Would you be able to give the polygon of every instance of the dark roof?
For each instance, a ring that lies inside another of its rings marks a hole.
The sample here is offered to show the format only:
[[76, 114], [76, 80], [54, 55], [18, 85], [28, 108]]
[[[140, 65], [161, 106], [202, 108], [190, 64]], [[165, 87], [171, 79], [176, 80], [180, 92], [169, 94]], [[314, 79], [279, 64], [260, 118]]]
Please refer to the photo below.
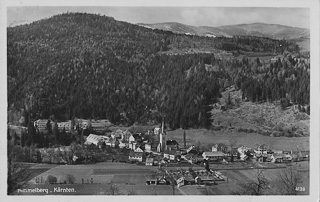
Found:
[[179, 145], [177, 141], [175, 140], [167, 140], [166, 144], [167, 142], [167, 146], [171, 146], [172, 144], [172, 146], [177, 145]]
[[171, 155], [175, 155], [177, 153], [174, 151], [166, 151], [163, 153]]
[[136, 133], [137, 134], [132, 134], [132, 136], [136, 139], [140, 137], [140, 134]]
[[134, 157], [142, 157], [143, 156], [143, 152], [138, 152], [130, 151], [129, 156]]
[[146, 163], [153, 163], [154, 159], [152, 158], [146, 158]]

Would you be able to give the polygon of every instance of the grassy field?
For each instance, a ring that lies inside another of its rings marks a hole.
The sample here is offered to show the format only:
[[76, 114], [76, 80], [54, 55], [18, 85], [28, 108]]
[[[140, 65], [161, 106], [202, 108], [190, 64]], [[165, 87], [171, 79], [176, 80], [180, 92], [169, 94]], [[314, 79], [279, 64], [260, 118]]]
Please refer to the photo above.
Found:
[[[259, 134], [253, 133], [249, 133], [239, 132], [235, 133], [223, 131], [212, 131], [205, 129], [191, 129], [189, 130], [185, 130], [186, 134], [186, 139], [187, 145], [197, 145], [197, 140], [203, 145], [214, 143], [223, 143], [229, 146], [229, 140], [234, 139], [236, 143], [235, 146], [239, 146], [244, 145], [253, 148], [257, 144], [264, 144], [271, 145], [273, 149], [286, 150], [292, 150], [297, 151], [297, 145], [299, 150], [309, 150], [309, 137], [274, 137], [264, 136]], [[167, 139], [175, 139], [181, 147], [183, 144], [183, 136], [184, 130], [178, 129], [179, 130], [167, 131]]]
[[[32, 188], [45, 189], [49, 189], [48, 193], [41, 192], [37, 193], [30, 193], [14, 192], [18, 195], [47, 195], [45, 194], [54, 195], [89, 195], [104, 194], [110, 183], [116, 184], [123, 195], [132, 194], [132, 193], [140, 195], [172, 195], [173, 193], [172, 187], [169, 185], [154, 186], [146, 185], [146, 179], [151, 177], [155, 173], [156, 167], [139, 166], [134, 164], [118, 163], [104, 162], [106, 163], [102, 163], [87, 165], [66, 165], [54, 166], [43, 164], [36, 165], [30, 168], [30, 171], [34, 172], [38, 170], [44, 171], [36, 174], [38, 175], [31, 175], [34, 177], [29, 181], [29, 185], [25, 188], [32, 189]], [[52, 184], [36, 183], [36, 178], [46, 179], [48, 175], [51, 175], [58, 178], [57, 184]], [[72, 174], [75, 178], [75, 184], [62, 184], [67, 174]], [[55, 192], [55, 187], [66, 188], [73, 188], [74, 192], [69, 192], [63, 193], [59, 192]], [[177, 195], [182, 194], [175, 188], [175, 194]]]
[[[239, 182], [244, 182], [256, 179], [256, 175], [257, 171], [258, 170], [254, 169], [250, 170], [225, 170], [219, 171], [228, 178], [228, 181], [218, 182], [218, 185], [207, 187], [198, 187], [194, 194], [211, 195], [229, 195], [238, 190], [239, 190]], [[268, 169], [264, 171], [264, 175], [266, 176], [270, 183], [270, 189], [265, 190], [264, 194], [269, 195], [280, 195], [279, 189], [282, 185], [280, 184], [278, 174], [281, 169]], [[302, 181], [297, 185], [300, 187], [304, 187], [305, 191], [298, 192], [298, 195], [309, 195], [309, 171], [304, 170], [299, 172], [302, 174]], [[185, 187], [181, 187], [182, 190], [188, 193], [193, 193], [189, 191], [191, 187], [187, 186]], [[299, 168], [308, 167], [308, 162], [302, 162], [298, 164], [302, 166]]]
[[[132, 194], [139, 195], [172, 195], [173, 191], [171, 185], [146, 185], [146, 179], [151, 177], [157, 169], [157, 167], [139, 166], [134, 164], [118, 163], [105, 162], [101, 163], [88, 165], [65, 165], [55, 166], [43, 164], [36, 165], [30, 168], [31, 171], [41, 170], [46, 172], [35, 173], [34, 179], [30, 180], [26, 188], [31, 189], [35, 188], [42, 189], [48, 189], [48, 193], [43, 192], [33, 193], [24, 193], [16, 191], [15, 195], [100, 195], [104, 195], [111, 183], [118, 187], [122, 195], [128, 195]], [[198, 186], [190, 186], [174, 187], [174, 195], [228, 195], [239, 188], [239, 182], [247, 181], [255, 178], [257, 169], [238, 169], [231, 165], [210, 164], [210, 168], [219, 171], [229, 179], [225, 181], [219, 181], [217, 185], [208, 187]], [[309, 191], [309, 166], [308, 162], [299, 162], [298, 165], [303, 178], [299, 186], [306, 188], [306, 191], [298, 194], [307, 194]], [[265, 174], [272, 184], [273, 188], [276, 188], [277, 182], [277, 174], [281, 168], [274, 168], [272, 169], [265, 169]], [[52, 175], [58, 178], [58, 184], [35, 183], [35, 178], [41, 177], [45, 180], [48, 175]], [[76, 180], [75, 184], [63, 184], [63, 178], [68, 174], [72, 174]], [[71, 192], [60, 192], [55, 190], [55, 188], [68, 188], [74, 190]], [[277, 194], [274, 189], [270, 189], [266, 194]], [[164, 169], [170, 170], [179, 168], [164, 167]], [[195, 170], [200, 169], [204, 168], [195, 168]]]

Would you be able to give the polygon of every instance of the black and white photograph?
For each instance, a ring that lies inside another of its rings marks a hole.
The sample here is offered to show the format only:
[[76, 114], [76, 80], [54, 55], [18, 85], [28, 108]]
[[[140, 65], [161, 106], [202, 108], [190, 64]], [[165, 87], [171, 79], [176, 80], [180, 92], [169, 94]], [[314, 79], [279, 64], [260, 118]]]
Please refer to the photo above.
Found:
[[245, 196], [252, 200], [257, 200], [256, 196], [269, 197], [295, 195], [314, 201], [319, 201], [319, 20], [318, 10], [319, 1], [314, 0], [304, 4], [300, 1], [284, 1], [278, 4], [240, 4], [211, 4], [207, 1], [157, 4], [157, 1], [122, 4], [104, 2], [96, 5], [91, 2], [84, 4], [49, 5], [38, 3], [7, 3], [3, 9], [3, 38], [2, 54], [6, 59], [1, 61], [3, 72], [4, 98], [2, 119], [7, 129], [7, 139], [2, 138], [3, 150], [1, 156], [4, 166], [2, 177], [5, 182], [4, 194], [12, 200], [17, 196], [64, 196], [97, 195], [104, 196], [117, 195], [124, 197], [140, 196], [167, 197], [171, 200], [184, 195], [194, 196], [209, 196], [204, 200], [213, 200], [220, 196]]

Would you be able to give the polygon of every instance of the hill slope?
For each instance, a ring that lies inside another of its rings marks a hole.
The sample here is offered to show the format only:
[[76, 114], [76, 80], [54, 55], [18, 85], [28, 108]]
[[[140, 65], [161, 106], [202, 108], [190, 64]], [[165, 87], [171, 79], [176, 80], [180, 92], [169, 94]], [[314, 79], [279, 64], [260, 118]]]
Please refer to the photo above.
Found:
[[[164, 115], [168, 124], [171, 128], [187, 127], [208, 127], [210, 123], [210, 104], [215, 102], [225, 87], [234, 84], [241, 88], [248, 98], [254, 102], [266, 100], [278, 100], [285, 97], [287, 92], [293, 102], [308, 104], [309, 66], [292, 58], [287, 61], [278, 60], [274, 65], [262, 62], [258, 59], [235, 58], [232, 54], [244, 51], [249, 51], [262, 53], [283, 54], [283, 52], [298, 53], [299, 49], [295, 44], [284, 40], [278, 40], [248, 36], [239, 36], [231, 38], [219, 37], [205, 37], [181, 35], [166, 31], [148, 29], [140, 26], [118, 21], [110, 17], [81, 13], [68, 13], [59, 15], [27, 25], [18, 26], [7, 29], [7, 60], [8, 104], [10, 108], [25, 109], [25, 117], [33, 119], [40, 118], [47, 118], [52, 114], [59, 120], [70, 119], [74, 117], [89, 118], [106, 118], [115, 123], [125, 123], [146, 122], [150, 120], [159, 121]], [[227, 61], [218, 53], [229, 51]], [[179, 50], [180, 54], [169, 54], [167, 50]]]
[[159, 29], [171, 31], [177, 33], [189, 34], [203, 36], [223, 36], [230, 37], [236, 35], [241, 35], [248, 36], [250, 35], [255, 36], [272, 38], [277, 39], [282, 39], [309, 38], [310, 34], [308, 29], [287, 26], [272, 24], [259, 23], [247, 24], [231, 25], [215, 27], [203, 26], [198, 27], [186, 25], [180, 23], [170, 22], [166, 22], [164, 23], [150, 24], [146, 24], [140, 23], [139, 25], [155, 29]]

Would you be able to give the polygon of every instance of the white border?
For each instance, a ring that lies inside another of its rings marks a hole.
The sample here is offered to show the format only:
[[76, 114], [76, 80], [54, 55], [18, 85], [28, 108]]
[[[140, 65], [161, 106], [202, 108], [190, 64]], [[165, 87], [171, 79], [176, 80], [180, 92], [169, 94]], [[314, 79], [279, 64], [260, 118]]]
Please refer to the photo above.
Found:
[[319, 16], [319, 0], [311, 0], [307, 1], [299, 0], [270, 0], [266, 1], [258, 0], [228, 0], [230, 1], [215, 0], [211, 1], [207, 0], [163, 0], [159, 1], [149, 0], [93, 0], [89, 1], [83, 0], [74, 1], [60, 0], [51, 1], [31, 0], [4, 0], [0, 1], [1, 31], [1, 54], [0, 59], [2, 80], [1, 80], [0, 91], [2, 95], [6, 95], [7, 84], [6, 81], [6, 42], [7, 6], [141, 6], [186, 7], [297, 7], [310, 8], [311, 60], [311, 119], [310, 123], [311, 127], [310, 142], [311, 155], [310, 166], [310, 179], [311, 183], [309, 196], [261, 196], [257, 197], [251, 196], [176, 196], [173, 197], [169, 196], [124, 196], [120, 197], [104, 196], [45, 196], [41, 197], [37, 196], [6, 196], [6, 190], [7, 186], [6, 181], [7, 176], [6, 157], [6, 134], [7, 100], [7, 96], [1, 96], [0, 121], [2, 131], [0, 153], [1, 158], [0, 177], [1, 177], [0, 196], [0, 201], [14, 201], [18, 200], [29, 201], [47, 200], [58, 201], [80, 201], [95, 200], [99, 201], [128, 200], [134, 201], [149, 200], [174, 200], [193, 201], [197, 200], [208, 201], [239, 201], [305, 201], [319, 201], [319, 165], [320, 161], [319, 156], [319, 137], [320, 133], [319, 126], [320, 121], [319, 116], [320, 112], [319, 103], [319, 80], [320, 76], [319, 71]]

